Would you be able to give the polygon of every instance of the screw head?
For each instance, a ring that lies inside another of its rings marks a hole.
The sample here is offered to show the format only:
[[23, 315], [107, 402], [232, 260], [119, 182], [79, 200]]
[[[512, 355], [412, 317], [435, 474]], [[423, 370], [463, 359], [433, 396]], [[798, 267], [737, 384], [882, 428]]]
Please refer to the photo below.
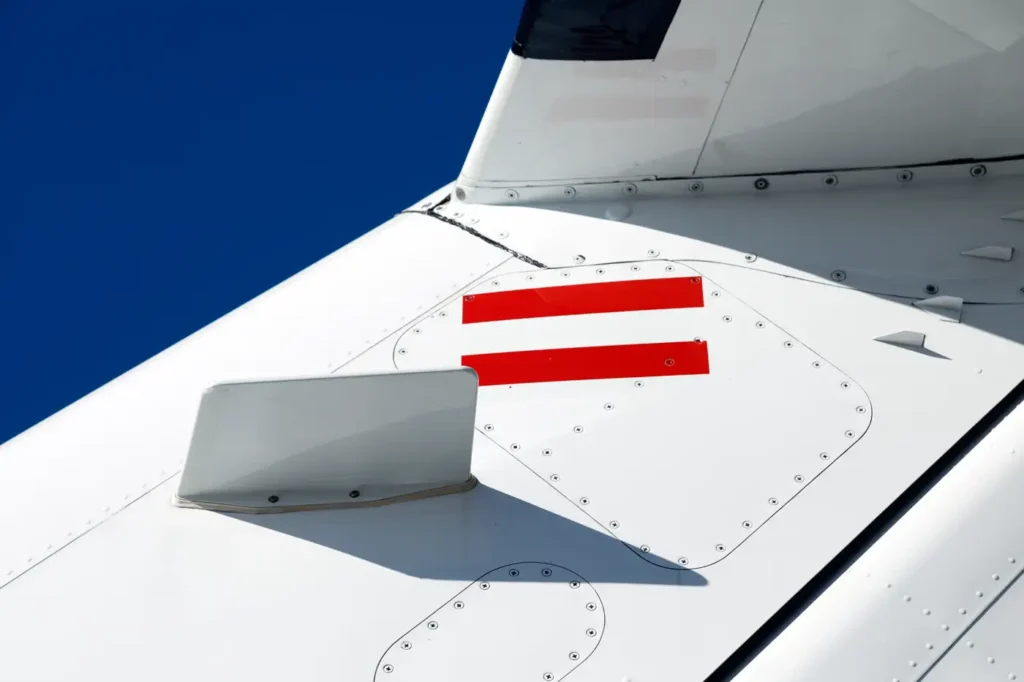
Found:
[[901, 170], [897, 175], [897, 181], [901, 183], [907, 183], [913, 180], [914, 175], [912, 171], [906, 170]]
[[692, 193], [700, 193], [704, 191], [704, 186], [702, 182], [698, 181], [694, 181], [689, 184], [689, 191]]
[[519, 195], [517, 191], [512, 189], [510, 189], [505, 191], [504, 195], [506, 199], [511, 200], [518, 199]]
[[268, 497], [268, 502], [272, 503], [273, 504], [277, 503], [279, 500], [279, 496], [275, 495], [272, 495]]
[[567, 198], [572, 198], [576, 196], [576, 191], [572, 186], [563, 188], [563, 195]]
[[838, 185], [839, 181], [838, 176], [832, 174], [826, 175], [823, 179], [823, 183], [825, 186], [832, 187]]
[[932, 284], [927, 284], [924, 288], [925, 293], [932, 295], [938, 293], [939, 289], [936, 285]]
[[847, 275], [846, 275], [845, 271], [841, 270], [835, 270], [830, 273], [830, 278], [834, 281], [840, 282], [845, 280]]
[[970, 175], [976, 178], [985, 176], [987, 173], [987, 169], [985, 165], [978, 164], [971, 167], [970, 170]]
[[401, 644], [401, 648], [404, 650], [408, 650], [412, 648], [412, 646], [411, 642], [407, 641], [403, 641]]
[[623, 187], [623, 192], [628, 195], [634, 195], [637, 191], [637, 187], [632, 183], [626, 183]]
[[581, 254], [577, 254], [579, 255], [574, 256], [573, 261], [577, 264], [581, 264], [585, 262], [586, 258]]
[[761, 177], [756, 179], [754, 183], [754, 188], [759, 191], [767, 190], [770, 185], [769, 181], [765, 177]]
[[358, 490], [351, 490], [349, 493], [349, 497], [355, 499], [353, 498], [358, 498], [360, 495], [360, 491]]

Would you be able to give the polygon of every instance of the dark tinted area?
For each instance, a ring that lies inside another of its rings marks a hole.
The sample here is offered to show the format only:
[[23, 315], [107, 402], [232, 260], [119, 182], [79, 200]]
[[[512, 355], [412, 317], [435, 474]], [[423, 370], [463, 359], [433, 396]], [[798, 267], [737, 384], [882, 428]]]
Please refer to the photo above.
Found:
[[554, 60], [627, 60], [654, 59], [679, 5], [679, 0], [527, 0], [512, 48], [513, 53], [526, 58]]

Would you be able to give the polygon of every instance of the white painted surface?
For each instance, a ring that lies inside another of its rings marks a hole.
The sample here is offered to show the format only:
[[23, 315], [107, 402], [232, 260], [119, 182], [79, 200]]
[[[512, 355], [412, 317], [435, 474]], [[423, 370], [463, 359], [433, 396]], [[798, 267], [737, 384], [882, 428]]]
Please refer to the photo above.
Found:
[[838, 682], [867, 680], [994, 681], [1024, 676], [1024, 659], [1020, 654], [1023, 599], [1020, 587], [1012, 588], [1024, 568], [1024, 447], [1024, 407], [1018, 406], [1009, 417], [995, 427], [971, 452], [736, 678], [737, 682], [834, 680]]
[[843, 174], [835, 188], [824, 185], [825, 175], [772, 177], [769, 191], [756, 191], [748, 178], [706, 181], [700, 194], [689, 193], [686, 183], [639, 183], [631, 201], [627, 225], [603, 219], [606, 208], [625, 197], [618, 185], [582, 188], [571, 202], [549, 190], [523, 191], [522, 202], [537, 202], [535, 208], [456, 205], [447, 208], [477, 220], [476, 229], [493, 238], [504, 233], [503, 243], [550, 266], [570, 266], [580, 254], [590, 263], [648, 259], [653, 250], [660, 258], [719, 262], [881, 294], [925, 298], [938, 294], [958, 296], [967, 302], [1024, 303], [1024, 259], [1006, 262], [964, 257], [960, 253], [985, 243], [1024, 248], [1024, 231], [1017, 222], [1001, 219], [1019, 204], [1024, 191], [1024, 163], [989, 164], [986, 176], [972, 179], [969, 164], [916, 171], [912, 183], [899, 183], [896, 171], [874, 171]]
[[655, 61], [585, 62], [526, 60], [509, 54], [458, 180], [460, 186], [570, 182], [579, 179], [620, 179], [692, 174], [761, 0], [683, 0]]
[[858, 0], [728, 0], [683, 0], [656, 60], [634, 62], [550, 62], [509, 56], [458, 181], [463, 188], [561, 186], [611, 179], [702, 177], [909, 165], [961, 159], [996, 158], [1024, 152], [1024, 6], [1016, 0]]
[[[480, 389], [477, 428], [643, 558], [671, 568], [701, 568], [722, 560], [773, 517], [866, 434], [871, 421], [871, 399], [849, 376], [717, 283], [703, 279], [703, 307], [461, 324], [463, 301], [455, 300], [397, 340], [396, 364], [403, 369], [455, 363], [461, 355], [551, 348], [676, 342], [700, 339], [706, 346], [711, 370], [706, 374], [485, 386]], [[603, 282], [700, 277], [693, 267], [661, 261], [557, 269], [496, 277], [470, 290], [469, 294]]]
[[32, 428], [0, 447], [0, 587], [40, 563], [160, 484], [179, 470], [186, 455], [200, 397], [205, 389], [218, 382], [316, 374], [338, 368], [507, 259], [509, 255], [438, 220], [418, 215], [399, 216]]
[[177, 496], [191, 504], [269, 511], [312, 506], [366, 504], [469, 483], [477, 390], [476, 373], [453, 362], [450, 369], [364, 374], [337, 374], [326, 377], [217, 384], [203, 393]]

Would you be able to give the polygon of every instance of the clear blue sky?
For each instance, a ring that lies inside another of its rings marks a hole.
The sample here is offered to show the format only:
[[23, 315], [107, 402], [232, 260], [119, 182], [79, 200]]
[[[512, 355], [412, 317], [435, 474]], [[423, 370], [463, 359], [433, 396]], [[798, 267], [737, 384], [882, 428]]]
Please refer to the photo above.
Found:
[[164, 2], [129, 0], [0, 0], [0, 358], [0, 443], [8, 439], [370, 229], [456, 176], [515, 31], [522, 0], [415, 2], [183, 0]]

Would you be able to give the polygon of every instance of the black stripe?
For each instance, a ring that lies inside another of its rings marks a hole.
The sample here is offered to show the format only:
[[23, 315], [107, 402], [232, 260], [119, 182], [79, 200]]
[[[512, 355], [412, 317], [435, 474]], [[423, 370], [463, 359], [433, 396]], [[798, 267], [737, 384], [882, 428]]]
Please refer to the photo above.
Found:
[[680, 4], [680, 0], [527, 0], [525, 5], [512, 47], [513, 54], [529, 59], [578, 61], [591, 60], [601, 61], [653, 60], [657, 55], [666, 34]]

